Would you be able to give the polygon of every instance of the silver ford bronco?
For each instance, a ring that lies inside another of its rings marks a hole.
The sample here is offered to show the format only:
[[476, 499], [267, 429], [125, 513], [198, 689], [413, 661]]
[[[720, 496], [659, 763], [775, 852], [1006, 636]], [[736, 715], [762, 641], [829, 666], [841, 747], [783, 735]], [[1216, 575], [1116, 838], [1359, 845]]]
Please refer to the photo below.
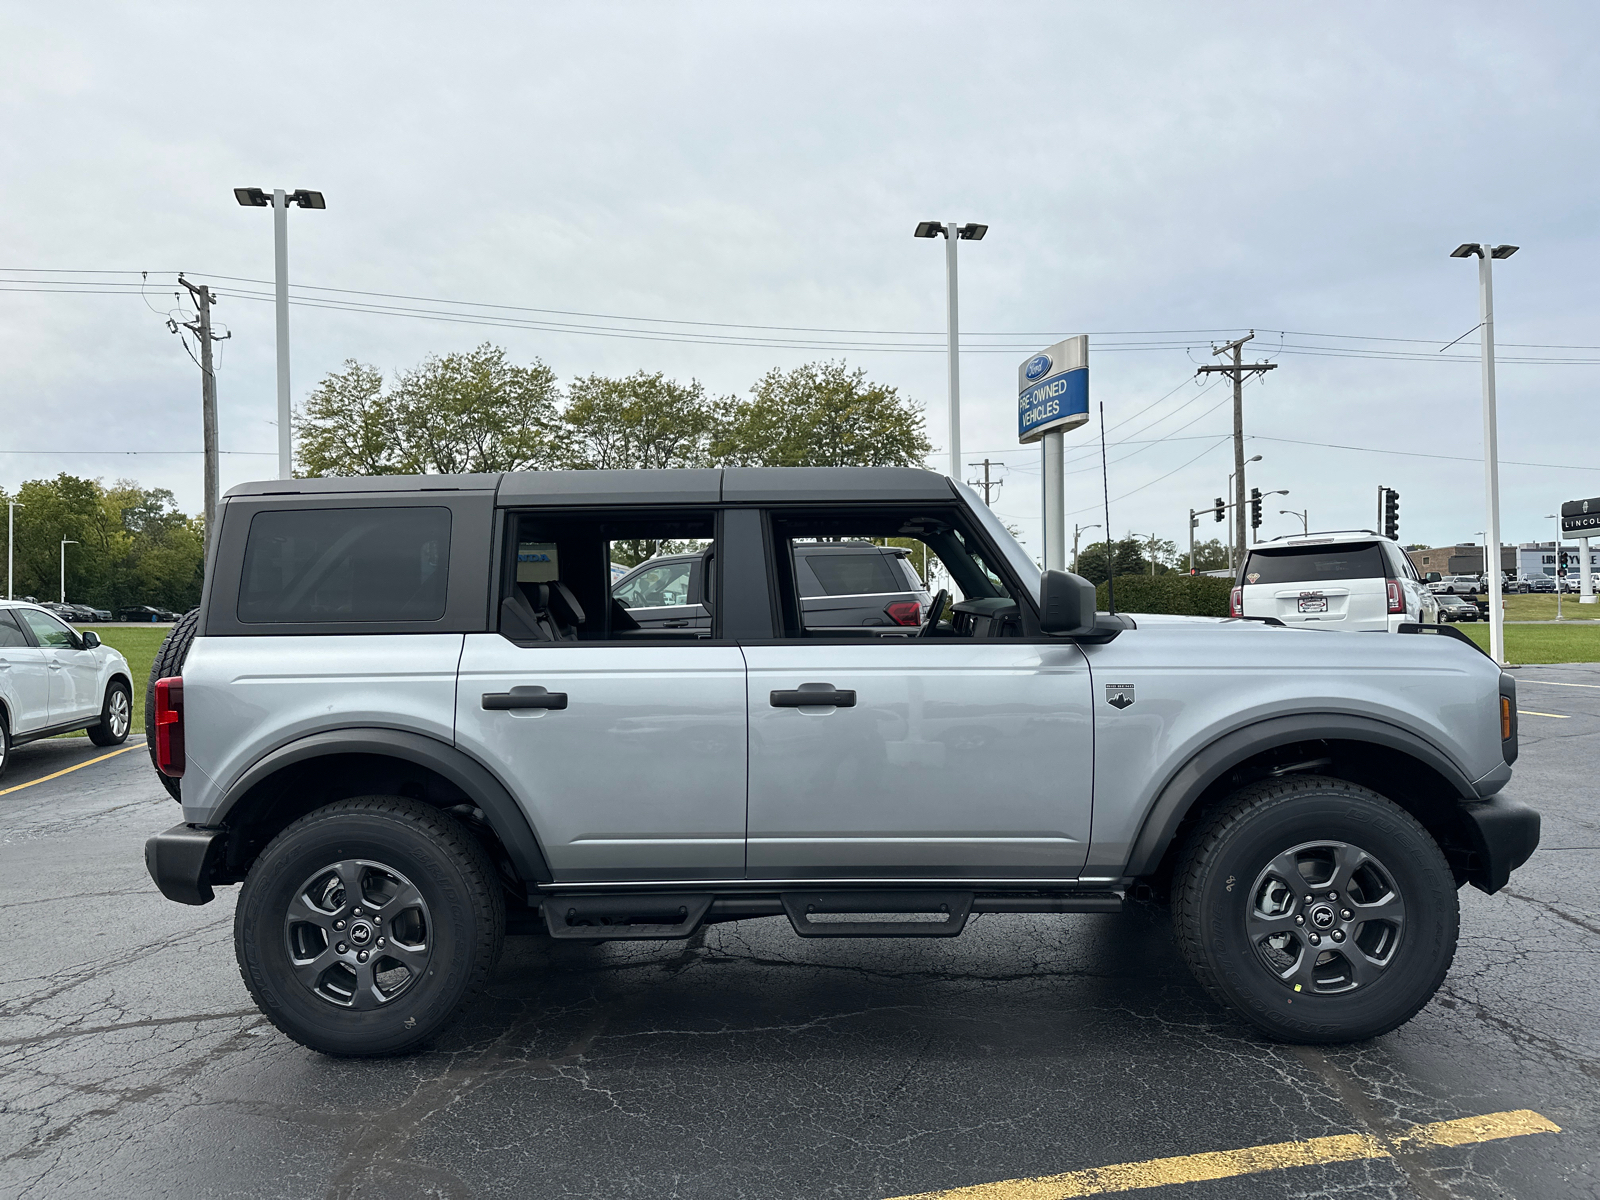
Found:
[[[234, 921], [239, 970], [261, 1010], [293, 1040], [336, 1056], [401, 1053], [434, 1038], [488, 978], [509, 930], [572, 940], [687, 938], [705, 923], [783, 917], [801, 937], [949, 937], [979, 913], [1114, 913], [1133, 897], [1170, 904], [1178, 946], [1208, 993], [1271, 1037], [1303, 1043], [1368, 1039], [1407, 1022], [1443, 982], [1458, 939], [1460, 885], [1496, 891], [1538, 844], [1538, 813], [1501, 795], [1518, 750], [1514, 681], [1450, 626], [1405, 625], [1399, 638], [1289, 629], [1269, 620], [1107, 615], [1082, 577], [1038, 569], [970, 488], [936, 473], [891, 467], [572, 472], [291, 480], [235, 487], [222, 506], [201, 606], [176, 626], [152, 670], [148, 711], [151, 753], [184, 818], [145, 847], [151, 877], [171, 900], [204, 905], [218, 885], [242, 883]], [[813, 546], [844, 541], [907, 549], [938, 590], [916, 624], [822, 625], [807, 621], [795, 563]], [[613, 562], [695, 554], [707, 622], [682, 628], [641, 623], [612, 592]]]

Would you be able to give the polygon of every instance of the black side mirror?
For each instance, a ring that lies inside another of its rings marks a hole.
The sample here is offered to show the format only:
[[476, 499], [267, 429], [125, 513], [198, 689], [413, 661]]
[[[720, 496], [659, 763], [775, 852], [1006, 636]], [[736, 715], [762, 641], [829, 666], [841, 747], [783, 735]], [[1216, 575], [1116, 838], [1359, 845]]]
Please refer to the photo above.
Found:
[[84, 631], [80, 634], [83, 649], [92, 649], [102, 645], [101, 641], [96, 633], [92, 631]]
[[1093, 584], [1081, 576], [1057, 570], [1047, 570], [1042, 574], [1040, 592], [1040, 624], [1044, 633], [1062, 635], [1086, 635], [1094, 632], [1096, 627], [1096, 590]]

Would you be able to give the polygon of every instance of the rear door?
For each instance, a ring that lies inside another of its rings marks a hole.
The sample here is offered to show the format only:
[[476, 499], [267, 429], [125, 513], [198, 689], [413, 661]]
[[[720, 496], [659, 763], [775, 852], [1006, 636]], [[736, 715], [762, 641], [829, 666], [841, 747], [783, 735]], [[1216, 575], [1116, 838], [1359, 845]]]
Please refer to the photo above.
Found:
[[17, 620], [14, 609], [0, 608], [0, 698], [4, 699], [14, 735], [25, 734], [49, 725], [49, 673], [43, 652], [34, 645]]
[[[527, 812], [557, 882], [734, 879], [744, 875], [746, 756], [744, 660], [736, 643], [714, 639], [712, 627], [670, 628], [629, 619], [637, 613], [612, 597], [609, 570], [613, 542], [668, 541], [711, 545], [717, 536], [715, 511], [610, 508], [573, 512], [531, 511], [506, 516], [497, 632], [466, 635], [460, 668], [456, 717], [457, 744], [493, 769]], [[559, 587], [570, 599], [557, 611], [540, 609]], [[513, 618], [525, 606], [541, 618], [535, 631]], [[689, 585], [687, 560], [680, 576], [662, 583]]]

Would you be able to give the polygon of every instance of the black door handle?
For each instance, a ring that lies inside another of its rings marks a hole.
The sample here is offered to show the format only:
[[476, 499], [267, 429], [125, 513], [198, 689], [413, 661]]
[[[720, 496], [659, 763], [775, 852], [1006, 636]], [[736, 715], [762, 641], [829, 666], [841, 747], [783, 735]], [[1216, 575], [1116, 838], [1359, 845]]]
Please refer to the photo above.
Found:
[[541, 687], [519, 687], [505, 693], [484, 693], [481, 698], [481, 705], [484, 710], [494, 711], [531, 709], [562, 710], [567, 708], [568, 698], [565, 692], [550, 692]]
[[771, 707], [790, 708], [818, 706], [854, 707], [856, 703], [856, 691], [848, 689], [838, 689], [826, 684], [804, 684], [797, 690], [773, 690], [770, 694]]

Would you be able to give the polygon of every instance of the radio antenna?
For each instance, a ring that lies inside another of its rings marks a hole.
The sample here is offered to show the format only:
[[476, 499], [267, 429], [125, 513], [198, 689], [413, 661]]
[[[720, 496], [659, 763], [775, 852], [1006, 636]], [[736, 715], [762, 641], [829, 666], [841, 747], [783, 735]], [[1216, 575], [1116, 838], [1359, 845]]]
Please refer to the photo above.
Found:
[[1114, 579], [1116, 544], [1112, 536], [1109, 509], [1109, 493], [1106, 460], [1106, 450], [1103, 400], [1099, 405], [1100, 427], [1100, 438], [1102, 445], [1102, 470], [1105, 524], [1107, 553], [1106, 557], [1108, 581], [1108, 610], [1110, 615], [1116, 615], [1114, 591]]

